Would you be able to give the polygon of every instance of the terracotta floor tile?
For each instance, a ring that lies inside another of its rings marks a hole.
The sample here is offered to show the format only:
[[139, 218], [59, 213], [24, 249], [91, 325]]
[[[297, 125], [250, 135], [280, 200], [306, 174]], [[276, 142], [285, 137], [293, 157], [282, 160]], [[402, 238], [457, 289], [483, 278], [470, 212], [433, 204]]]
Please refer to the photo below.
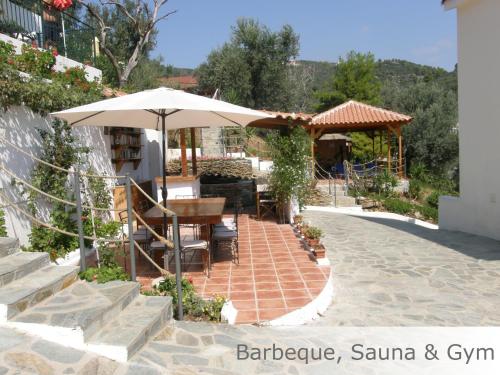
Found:
[[264, 290], [280, 290], [280, 284], [276, 282], [259, 282], [255, 284], [255, 289], [259, 291]]
[[314, 274], [302, 274], [302, 277], [307, 281], [325, 281], [325, 275], [324, 275], [321, 273], [318, 273]]
[[205, 288], [205, 293], [212, 293], [227, 292], [228, 290], [228, 285], [206, 285]]
[[302, 290], [307, 287], [306, 286], [302, 281], [281, 281], [280, 284], [282, 289], [297, 289]]
[[267, 276], [271, 275], [272, 276], [276, 276], [276, 272], [273, 267], [272, 269], [270, 266], [270, 268], [262, 269], [257, 269], [253, 271], [255, 277], [258, 282], [260, 280], [258, 279], [262, 276]]
[[236, 284], [232, 283], [230, 286], [230, 288], [231, 292], [242, 291], [242, 292], [253, 291], [255, 287], [254, 283], [246, 283]]
[[242, 324], [245, 323], [253, 323], [257, 321], [257, 311], [255, 310], [241, 310], [240, 312], [239, 310], [236, 319], [236, 323]]
[[234, 307], [238, 310], [253, 310], [257, 309], [257, 305], [256, 300], [248, 300], [246, 301], [233, 301], [233, 303]]
[[280, 299], [276, 298], [277, 299], [263, 300], [259, 299], [257, 300], [257, 304], [259, 311], [263, 310], [264, 309], [282, 309], [286, 307], [284, 299]]
[[257, 290], [257, 298], [260, 299], [269, 299], [282, 298], [282, 295], [281, 291], [277, 290], [271, 291], [267, 290], [263, 291], [261, 290]]
[[301, 298], [308, 298], [309, 296], [307, 290], [290, 289], [286, 289], [282, 291], [286, 299]]
[[310, 303], [313, 300], [310, 298], [304, 298], [288, 299], [287, 297], [286, 302], [286, 304], [289, 309], [296, 309], [301, 308]]
[[255, 298], [255, 293], [252, 291], [239, 291], [235, 292], [231, 292], [230, 295], [231, 300], [237, 301], [240, 300], [254, 300]]
[[268, 282], [272, 282], [277, 283], [278, 281], [278, 276], [276, 275], [262, 275], [254, 278], [256, 283]]
[[259, 310], [259, 320], [262, 321], [266, 321], [275, 319], [286, 314], [288, 310], [284, 309], [266, 309], [264, 310]]
[[252, 276], [231, 276], [231, 283], [234, 284], [240, 284], [253, 283], [254, 280]]

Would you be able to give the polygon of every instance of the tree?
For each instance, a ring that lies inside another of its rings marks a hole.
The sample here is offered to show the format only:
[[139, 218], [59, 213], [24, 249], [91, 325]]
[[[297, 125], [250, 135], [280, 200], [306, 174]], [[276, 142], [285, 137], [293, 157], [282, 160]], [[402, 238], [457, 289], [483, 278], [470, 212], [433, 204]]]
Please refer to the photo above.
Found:
[[381, 84], [376, 75], [376, 63], [373, 53], [363, 54], [352, 51], [348, 53], [346, 58], [340, 58], [335, 71], [330, 87], [317, 93], [318, 104], [317, 111], [321, 112], [341, 104], [349, 100], [356, 100], [367, 104], [376, 105], [380, 104], [381, 100], [380, 94]]
[[408, 167], [422, 163], [428, 171], [437, 176], [445, 176], [455, 170], [458, 164], [458, 140], [457, 125], [458, 117], [457, 96], [453, 89], [446, 89], [434, 82], [427, 83], [422, 81], [412, 86], [401, 89], [394, 85], [387, 85], [383, 90], [385, 104], [395, 110], [411, 115], [413, 119], [411, 124], [403, 127], [403, 134], [405, 141], [405, 153]]
[[269, 135], [267, 141], [273, 162], [273, 167], [269, 177], [269, 185], [270, 191], [278, 203], [280, 221], [284, 222], [284, 213], [293, 198], [297, 198], [300, 208], [304, 207], [305, 199], [309, 191], [310, 181], [308, 174], [310, 143], [309, 137], [306, 131], [300, 126], [295, 126], [291, 131], [289, 135], [281, 135], [277, 132]]
[[273, 32], [253, 19], [240, 19], [232, 29], [232, 35], [231, 40], [209, 54], [206, 62], [200, 65], [197, 71], [201, 90], [207, 92], [214, 92], [219, 88], [224, 98], [231, 97], [233, 102], [253, 108], [264, 109], [286, 110], [290, 104], [290, 99], [287, 90], [287, 70], [290, 63], [297, 55], [299, 50], [299, 38], [290, 25], [283, 26], [279, 32]]
[[[346, 58], [340, 58], [330, 85], [326, 90], [318, 92], [316, 96], [319, 102], [316, 108], [319, 113], [344, 103], [349, 100], [354, 100], [368, 104], [377, 105], [381, 103], [381, 83], [376, 75], [376, 63], [373, 53], [364, 54], [353, 51], [347, 54]], [[369, 136], [363, 133], [352, 133], [350, 135], [353, 141], [353, 148], [352, 153], [355, 160], [365, 161], [372, 158], [372, 141]]]
[[108, 59], [116, 76], [116, 81], [119, 87], [124, 87], [127, 83], [132, 72], [139, 62], [153, 47], [157, 24], [177, 11], [170, 11], [160, 16], [161, 9], [169, 0], [152, 0], [152, 2], [145, 0], [112, 0], [101, 2], [100, 6], [84, 0], [77, 0], [86, 8], [87, 12], [98, 32], [98, 36], [100, 49]]

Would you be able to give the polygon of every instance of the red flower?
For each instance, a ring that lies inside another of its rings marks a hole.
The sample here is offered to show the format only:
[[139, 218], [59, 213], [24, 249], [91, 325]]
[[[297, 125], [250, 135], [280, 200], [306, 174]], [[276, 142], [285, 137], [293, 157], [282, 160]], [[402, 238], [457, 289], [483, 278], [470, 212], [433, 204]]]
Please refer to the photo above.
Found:
[[191, 284], [193, 284], [193, 277], [191, 276], [188, 277], [188, 282]]
[[58, 52], [56, 48], [53, 48], [52, 50], [52, 54], [55, 58], [56, 57], [58, 56]]
[[53, 1], [52, 5], [57, 9], [61, 11], [66, 9], [70, 7], [72, 4], [72, 0], [53, 0]]

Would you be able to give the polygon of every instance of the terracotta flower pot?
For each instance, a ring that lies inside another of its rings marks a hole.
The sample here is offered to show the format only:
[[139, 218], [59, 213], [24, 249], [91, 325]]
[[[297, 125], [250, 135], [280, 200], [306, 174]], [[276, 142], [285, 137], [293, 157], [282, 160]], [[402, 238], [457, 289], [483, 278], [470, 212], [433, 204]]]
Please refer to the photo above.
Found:
[[321, 244], [320, 244], [314, 247], [314, 253], [317, 259], [325, 258], [325, 247]]
[[309, 246], [314, 247], [318, 245], [319, 245], [320, 240], [318, 239], [308, 239], [308, 241], [307, 239]]

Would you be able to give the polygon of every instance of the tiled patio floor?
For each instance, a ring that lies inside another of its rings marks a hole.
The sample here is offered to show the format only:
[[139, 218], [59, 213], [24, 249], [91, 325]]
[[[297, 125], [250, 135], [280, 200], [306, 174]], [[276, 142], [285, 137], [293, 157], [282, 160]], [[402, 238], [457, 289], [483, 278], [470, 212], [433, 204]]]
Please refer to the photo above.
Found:
[[[252, 323], [272, 320], [302, 307], [312, 301], [323, 290], [329, 277], [330, 267], [319, 267], [297, 237], [290, 225], [279, 225], [272, 221], [258, 221], [246, 215], [241, 215], [239, 223], [239, 240], [240, 263], [236, 265], [227, 254], [215, 254], [210, 279], [201, 272], [201, 266], [193, 264], [183, 275], [192, 278], [194, 286], [200, 295], [207, 298], [217, 295], [223, 295], [232, 300], [235, 307], [238, 311], [237, 323]], [[160, 276], [141, 260], [138, 266], [138, 278], [145, 287], [150, 286], [151, 279]]]

